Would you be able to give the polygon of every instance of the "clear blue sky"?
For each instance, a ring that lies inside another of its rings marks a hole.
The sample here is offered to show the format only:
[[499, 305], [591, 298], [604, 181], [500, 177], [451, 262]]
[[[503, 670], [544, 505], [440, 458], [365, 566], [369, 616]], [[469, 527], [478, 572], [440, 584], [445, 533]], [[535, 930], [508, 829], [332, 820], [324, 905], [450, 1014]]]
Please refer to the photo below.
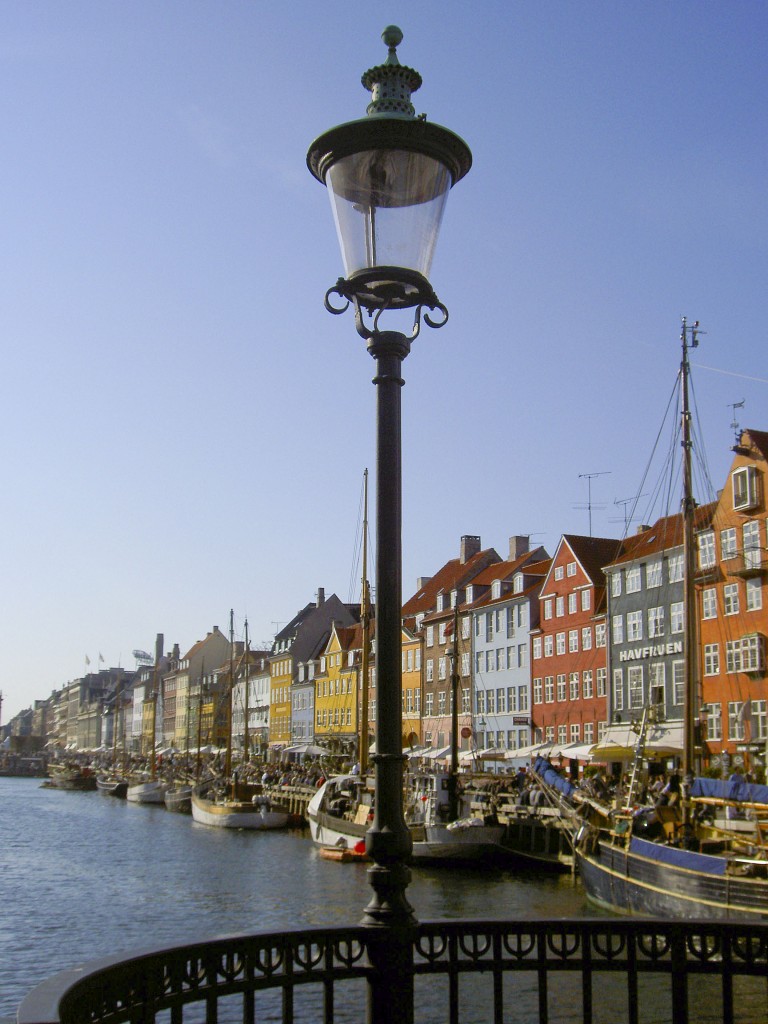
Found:
[[768, 5], [762, 2], [557, 2], [286, 3], [198, 0], [10, 0], [0, 6], [1, 248], [0, 296], [2, 459], [3, 720], [83, 672], [84, 656], [133, 667], [132, 648], [151, 648], [157, 631], [186, 649], [235, 608], [238, 632], [247, 613], [252, 639], [265, 641], [322, 587], [349, 600], [362, 471], [374, 467], [374, 367], [348, 316], [330, 317], [321, 300], [342, 269], [327, 197], [305, 168], [306, 147], [325, 128], [364, 114], [367, 97], [359, 75], [386, 56], [379, 34], [391, 22], [404, 29], [400, 58], [423, 73], [416, 109], [464, 136], [474, 152], [474, 168], [451, 195], [431, 279], [452, 314], [446, 328], [422, 333], [404, 367], [404, 596], [458, 551], [460, 535], [471, 532], [504, 555], [510, 534], [527, 533], [553, 550], [560, 534], [588, 532], [586, 473], [593, 473], [593, 534], [620, 535], [618, 500], [636, 494], [677, 371], [680, 315], [700, 320], [707, 333], [694, 359], [697, 396], [713, 479], [719, 487], [730, 462], [732, 403], [746, 399], [740, 425], [768, 429], [766, 318]]

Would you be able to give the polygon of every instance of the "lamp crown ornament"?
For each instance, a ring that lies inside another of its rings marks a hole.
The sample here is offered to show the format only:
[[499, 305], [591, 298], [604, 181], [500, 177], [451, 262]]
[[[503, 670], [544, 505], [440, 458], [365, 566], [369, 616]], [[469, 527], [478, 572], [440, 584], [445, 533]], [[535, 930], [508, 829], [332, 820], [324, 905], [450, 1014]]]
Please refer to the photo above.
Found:
[[411, 93], [416, 91], [422, 84], [422, 76], [412, 68], [401, 65], [397, 56], [396, 48], [402, 41], [404, 33], [396, 26], [389, 26], [382, 32], [382, 39], [388, 48], [388, 55], [385, 62], [366, 71], [361, 78], [362, 85], [371, 92], [372, 98], [367, 108], [368, 116], [396, 116], [410, 118], [415, 118], [415, 109], [411, 101]]

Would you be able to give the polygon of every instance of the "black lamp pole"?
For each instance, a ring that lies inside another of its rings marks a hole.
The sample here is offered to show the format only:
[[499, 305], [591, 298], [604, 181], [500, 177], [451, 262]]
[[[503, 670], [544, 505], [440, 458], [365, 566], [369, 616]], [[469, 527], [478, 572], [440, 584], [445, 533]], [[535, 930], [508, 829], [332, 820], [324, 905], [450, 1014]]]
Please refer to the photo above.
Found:
[[[402, 606], [401, 551], [402, 518], [401, 479], [401, 410], [402, 364], [424, 321], [431, 327], [442, 327], [449, 315], [437, 298], [427, 278], [448, 190], [471, 168], [471, 153], [462, 139], [446, 129], [416, 116], [409, 96], [422, 84], [419, 73], [400, 64], [396, 52], [403, 33], [392, 25], [381, 35], [389, 50], [386, 62], [364, 73], [362, 83], [372, 94], [366, 118], [340, 125], [319, 137], [311, 146], [306, 160], [313, 175], [328, 186], [347, 275], [326, 293], [325, 308], [337, 315], [354, 306], [356, 328], [376, 362], [377, 416], [376, 445], [376, 667], [377, 683], [374, 821], [366, 836], [366, 849], [374, 862], [368, 873], [373, 892], [362, 921], [371, 928], [367, 954], [374, 969], [369, 991], [368, 1019], [373, 1024], [413, 1022], [412, 936], [416, 919], [406, 896], [412, 843], [403, 808], [404, 756], [402, 730], [401, 613]], [[378, 329], [383, 311], [414, 309], [410, 333]], [[331, 304], [332, 294], [343, 300], [341, 307]]]

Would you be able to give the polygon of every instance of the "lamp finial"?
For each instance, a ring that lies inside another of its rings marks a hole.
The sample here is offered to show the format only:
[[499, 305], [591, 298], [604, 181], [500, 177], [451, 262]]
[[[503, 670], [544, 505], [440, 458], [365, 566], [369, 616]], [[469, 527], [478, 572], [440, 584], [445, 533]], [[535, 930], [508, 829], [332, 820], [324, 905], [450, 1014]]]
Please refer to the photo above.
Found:
[[415, 109], [411, 102], [411, 93], [417, 90], [422, 84], [421, 75], [413, 69], [400, 64], [395, 48], [402, 42], [403, 34], [399, 27], [392, 25], [386, 27], [382, 34], [382, 39], [388, 48], [388, 55], [384, 63], [368, 70], [361, 76], [363, 86], [371, 92], [372, 98], [367, 108], [368, 116], [402, 117], [411, 119], [415, 118]]

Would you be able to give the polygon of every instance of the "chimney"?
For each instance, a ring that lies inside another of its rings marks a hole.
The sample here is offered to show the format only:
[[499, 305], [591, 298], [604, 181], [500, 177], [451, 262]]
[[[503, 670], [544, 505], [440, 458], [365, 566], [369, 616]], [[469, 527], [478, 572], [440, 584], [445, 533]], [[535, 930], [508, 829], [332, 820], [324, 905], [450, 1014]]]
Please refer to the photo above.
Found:
[[640, 535], [650, 530], [651, 526], [647, 524], [642, 524], [637, 527], [636, 531], [636, 535]]
[[180, 657], [180, 652], [179, 643], [174, 643], [171, 656], [173, 660], [178, 661]]
[[164, 642], [164, 634], [158, 633], [156, 637], [155, 652], [155, 664], [159, 663], [163, 656]]
[[417, 578], [416, 586], [417, 592], [423, 590], [432, 578], [431, 576], [423, 576]]
[[318, 587], [317, 594], [316, 605], [319, 609], [325, 602], [325, 597], [324, 588]]
[[481, 550], [481, 540], [480, 536], [463, 535], [461, 539], [460, 559], [460, 563], [464, 564], [468, 561]]
[[235, 641], [234, 646], [234, 656], [239, 657], [244, 654], [244, 641]]
[[509, 538], [509, 560], [513, 561], [525, 554], [529, 552], [530, 546], [530, 536], [524, 535], [516, 535]]

